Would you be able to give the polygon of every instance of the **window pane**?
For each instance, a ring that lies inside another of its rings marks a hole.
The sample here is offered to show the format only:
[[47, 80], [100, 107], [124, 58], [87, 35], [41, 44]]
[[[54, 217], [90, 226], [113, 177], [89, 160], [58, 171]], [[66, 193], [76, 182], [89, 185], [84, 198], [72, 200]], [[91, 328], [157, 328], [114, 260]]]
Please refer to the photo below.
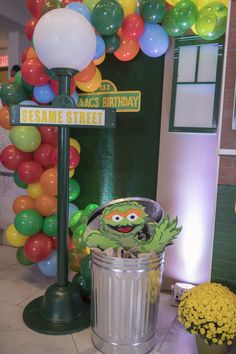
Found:
[[212, 127], [213, 113], [214, 104], [215, 86], [214, 84], [178, 84], [176, 94], [176, 102], [174, 120], [174, 126], [179, 127], [200, 127], [208, 128]]
[[179, 55], [178, 76], [178, 82], [191, 82], [195, 81], [196, 57], [197, 59], [197, 46], [184, 46], [179, 48]]
[[200, 48], [199, 64], [198, 71], [198, 82], [204, 82], [202, 81], [209, 82], [215, 82], [216, 80], [217, 63], [218, 55], [218, 44], [211, 44], [207, 45], [202, 45]]

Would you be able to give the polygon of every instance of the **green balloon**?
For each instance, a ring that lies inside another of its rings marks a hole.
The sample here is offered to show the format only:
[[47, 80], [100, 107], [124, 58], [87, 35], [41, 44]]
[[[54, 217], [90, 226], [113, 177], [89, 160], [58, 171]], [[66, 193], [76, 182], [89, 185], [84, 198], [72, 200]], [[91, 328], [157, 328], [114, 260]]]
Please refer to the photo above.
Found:
[[143, 0], [140, 5], [140, 14], [144, 19], [146, 22], [151, 23], [159, 23], [164, 17], [166, 13], [166, 5], [164, 0]]
[[19, 150], [26, 152], [32, 152], [36, 150], [39, 146], [41, 142], [41, 136], [39, 131], [36, 127], [30, 126], [16, 126], [11, 129], [11, 130], [9, 135], [12, 142]]
[[73, 201], [79, 196], [80, 192], [80, 186], [79, 184], [75, 179], [71, 178], [69, 180], [69, 201], [71, 202]]
[[20, 179], [18, 174], [16, 170], [13, 175], [13, 177], [15, 184], [19, 187], [23, 189], [27, 189], [27, 184]]
[[201, 8], [199, 12], [198, 17], [195, 24], [196, 30], [199, 36], [207, 40], [214, 40], [220, 37], [225, 33], [227, 20], [227, 7], [223, 4], [219, 2], [214, 2], [206, 5]]
[[88, 9], [92, 12], [94, 8], [96, 5], [100, 0], [84, 0], [83, 3], [86, 7], [87, 6]]
[[185, 31], [186, 30], [177, 25], [174, 17], [172, 13], [173, 8], [171, 11], [167, 12], [162, 22], [162, 26], [170, 36], [175, 37], [179, 36], [183, 34], [184, 34]]
[[94, 8], [93, 10], [92, 17], [93, 24], [96, 30], [102, 35], [111, 35], [115, 33], [121, 26], [123, 21], [124, 16], [124, 12], [122, 7], [121, 6], [117, 1], [113, 0], [100, 0]]
[[79, 272], [78, 274], [76, 274], [72, 280], [72, 282], [77, 284], [79, 287], [82, 298], [86, 298], [90, 296], [91, 292], [91, 281], [86, 280]]
[[82, 261], [80, 266], [80, 270], [82, 275], [85, 280], [85, 281], [90, 282], [91, 280], [91, 270], [90, 272], [91, 264], [91, 254], [87, 255], [86, 255]]
[[53, 237], [57, 236], [57, 215], [52, 215], [45, 217], [43, 221], [43, 226], [42, 231], [46, 234], [51, 237]]
[[15, 74], [14, 78], [14, 82], [15, 82], [20, 85], [22, 84], [22, 80], [21, 71], [20, 70]]
[[30, 98], [29, 95], [25, 89], [19, 84], [15, 82], [11, 82], [2, 86], [0, 93], [0, 97], [5, 104], [7, 105], [14, 104], [18, 104], [22, 101], [24, 100], [28, 100]]
[[87, 217], [89, 217], [91, 213], [99, 207], [97, 204], [88, 204], [85, 208], [83, 212], [83, 215]]
[[23, 234], [23, 235], [30, 236], [37, 233], [42, 229], [43, 223], [43, 217], [36, 211], [32, 209], [27, 209], [29, 210], [24, 210], [18, 213], [15, 218], [14, 223], [14, 225], [17, 231]]
[[73, 228], [77, 227], [78, 223], [79, 223], [82, 216], [82, 212], [83, 211], [79, 210], [73, 214], [70, 219], [69, 223], [70, 227], [72, 230], [73, 233]]
[[105, 42], [106, 52], [108, 53], [112, 53], [114, 52], [119, 48], [120, 44], [120, 38], [118, 34], [112, 34], [114, 35], [107, 36], [103, 36], [103, 38]]
[[48, 12], [55, 9], [62, 8], [62, 5], [60, 1], [56, 0], [47, 0], [42, 7], [41, 12], [41, 16], [42, 16]]
[[197, 6], [196, 5], [193, 1], [189, 0], [180, 0], [174, 7], [171, 12], [177, 26], [182, 29], [186, 30], [192, 27], [192, 26], [195, 22], [198, 14]]
[[73, 242], [75, 246], [75, 248], [79, 250], [79, 251], [83, 251], [86, 247], [86, 244], [83, 238], [83, 236], [74, 237], [76, 236], [74, 234], [73, 236]]
[[22, 246], [23, 247], [19, 247], [16, 254], [16, 257], [18, 261], [21, 265], [28, 266], [33, 264], [33, 262], [28, 259], [25, 255], [24, 251], [24, 247]]

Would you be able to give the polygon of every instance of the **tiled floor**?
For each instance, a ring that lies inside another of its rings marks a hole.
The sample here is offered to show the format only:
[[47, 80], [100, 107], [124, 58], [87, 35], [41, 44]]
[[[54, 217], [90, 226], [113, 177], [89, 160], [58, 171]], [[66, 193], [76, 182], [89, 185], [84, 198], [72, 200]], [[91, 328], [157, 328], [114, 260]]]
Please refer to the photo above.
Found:
[[[0, 246], [0, 353], [3, 354], [74, 354], [100, 354], [92, 345], [90, 338], [91, 333], [89, 329], [71, 335], [57, 336], [50, 336], [37, 333], [29, 329], [24, 323], [22, 319], [22, 312], [26, 304], [36, 297], [44, 294], [45, 290], [55, 279], [47, 278], [41, 274], [35, 266], [25, 267], [18, 264], [15, 257], [16, 250], [6, 246]], [[194, 336], [185, 333], [176, 318], [177, 312], [177, 308], [170, 305], [170, 296], [162, 293], [159, 308], [157, 341], [155, 349], [152, 353], [158, 354], [197, 354]], [[236, 347], [228, 349], [230, 354], [236, 354]]]

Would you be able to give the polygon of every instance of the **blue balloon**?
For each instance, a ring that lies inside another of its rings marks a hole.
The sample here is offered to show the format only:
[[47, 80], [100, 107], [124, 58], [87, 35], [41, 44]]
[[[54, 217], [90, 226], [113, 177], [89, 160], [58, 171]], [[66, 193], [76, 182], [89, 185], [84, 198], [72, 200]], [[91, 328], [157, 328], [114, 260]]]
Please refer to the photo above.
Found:
[[106, 48], [104, 39], [99, 35], [96, 35], [96, 50], [94, 55], [93, 60], [95, 60], [101, 57], [104, 53]]
[[19, 104], [21, 105], [30, 106], [38, 106], [38, 105], [35, 101], [29, 100], [25, 100], [23, 102], [22, 100]]
[[33, 90], [33, 94], [36, 100], [40, 103], [45, 104], [50, 102], [54, 99], [55, 95], [55, 94], [52, 89], [50, 85], [48, 84], [41, 86], [35, 86]]
[[92, 21], [92, 17], [90, 12], [86, 5], [82, 4], [78, 2], [70, 2], [66, 7], [79, 13], [83, 16], [90, 22]]
[[53, 250], [48, 258], [44, 260], [37, 263], [38, 267], [43, 274], [49, 277], [51, 277], [56, 276], [57, 272], [57, 252], [54, 250]]
[[69, 203], [69, 220], [70, 220], [73, 214], [79, 210], [79, 208], [73, 203]]
[[141, 49], [143, 53], [150, 57], [159, 57], [163, 55], [167, 50], [169, 45], [169, 38], [167, 33], [163, 28], [163, 27], [157, 24], [153, 24], [145, 23], [145, 28], [143, 34], [139, 37], [138, 41]]
[[73, 99], [75, 103], [75, 105], [77, 105], [79, 100], [79, 96], [76, 90], [75, 90], [73, 94], [71, 96]]

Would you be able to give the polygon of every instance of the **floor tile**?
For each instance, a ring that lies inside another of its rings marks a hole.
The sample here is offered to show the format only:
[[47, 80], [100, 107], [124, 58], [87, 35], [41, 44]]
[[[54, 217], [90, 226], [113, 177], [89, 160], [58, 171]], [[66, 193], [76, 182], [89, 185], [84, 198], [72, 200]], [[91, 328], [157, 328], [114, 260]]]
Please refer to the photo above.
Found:
[[40, 290], [36, 292], [32, 295], [26, 298], [22, 301], [19, 303], [18, 304], [19, 307], [24, 308], [32, 301], [37, 298], [44, 295], [46, 290], [47, 289], [40, 289]]
[[0, 301], [0, 312], [1, 316], [0, 325], [0, 332], [3, 332], [15, 330], [25, 329], [26, 327], [22, 319], [22, 308], [16, 305], [9, 304], [5, 302]]
[[49, 278], [42, 274], [36, 265], [26, 266], [20, 265], [22, 264], [16, 263], [18, 264], [11, 265], [4, 269], [0, 271], [0, 280], [5, 279], [16, 281], [27, 282], [25, 283], [34, 285], [39, 289], [44, 288], [50, 285], [56, 281], [56, 277], [53, 277]]
[[157, 338], [156, 343], [155, 350], [159, 350], [168, 332], [169, 328], [175, 319], [177, 315], [177, 308], [170, 305], [170, 295], [169, 297], [169, 301], [160, 301], [159, 306], [158, 312], [157, 331]]
[[5, 269], [10, 265], [16, 264], [17, 263], [16, 256], [16, 248], [5, 246], [1, 246], [0, 249], [0, 270]]
[[159, 351], [163, 354], [172, 354], [170, 353], [179, 354], [198, 354], [195, 342], [195, 336], [185, 332], [183, 327], [182, 326], [178, 321], [176, 317], [173, 323], [164, 340], [164, 341], [159, 349]]
[[78, 354], [75, 344], [71, 335], [59, 336], [51, 336], [37, 333], [29, 329], [23, 329], [23, 330], [0, 333], [1, 354], [15, 354], [13, 353], [22, 354], [60, 354]]
[[0, 301], [2, 301], [8, 303], [17, 305], [30, 296], [34, 294], [39, 290], [37, 286], [30, 284], [25, 283], [27, 282], [21, 282], [10, 280], [0, 280]]
[[97, 354], [101, 353], [93, 346], [91, 339], [91, 328], [89, 328], [77, 333], [76, 333], [72, 335], [78, 350], [79, 354]]

